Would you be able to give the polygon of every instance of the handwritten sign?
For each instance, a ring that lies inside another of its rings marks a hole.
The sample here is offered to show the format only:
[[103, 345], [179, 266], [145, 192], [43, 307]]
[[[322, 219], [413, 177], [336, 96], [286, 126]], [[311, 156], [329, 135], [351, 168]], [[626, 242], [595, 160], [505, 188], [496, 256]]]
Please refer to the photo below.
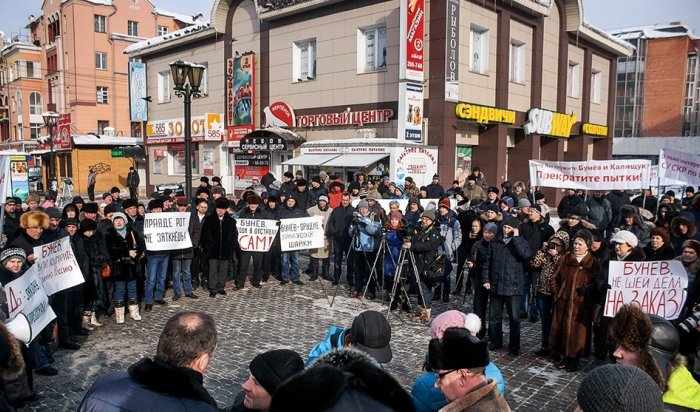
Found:
[[245, 251], [260, 252], [268, 252], [278, 232], [277, 220], [251, 219], [237, 219], [238, 240], [241, 250]]
[[685, 300], [688, 283], [687, 274], [681, 261], [657, 261], [635, 262], [610, 261], [608, 282], [612, 287], [607, 292], [604, 315], [613, 318], [622, 305], [628, 303], [636, 303], [647, 313], [654, 314], [669, 320], [678, 318]]
[[320, 216], [289, 219], [280, 219], [280, 230], [281, 250], [284, 252], [288, 251], [301, 250], [320, 248], [324, 247], [324, 241], [323, 218]]
[[59, 291], [84, 283], [84, 278], [76, 259], [70, 241], [70, 237], [66, 237], [50, 243], [35, 247], [34, 254], [37, 258], [35, 266], [38, 268], [38, 276], [47, 294], [52, 295]]
[[5, 292], [8, 305], [9, 315], [9, 319], [13, 319], [20, 313], [24, 314], [28, 319], [32, 332], [32, 341], [56, 316], [49, 303], [48, 296], [39, 278], [38, 269], [38, 265], [33, 265], [20, 277], [5, 285]]
[[188, 212], [166, 212], [164, 213], [150, 213], [145, 215], [144, 224], [144, 237], [147, 250], [152, 251], [160, 251], [186, 249], [193, 247], [189, 234], [189, 221], [191, 214]]
[[530, 178], [533, 186], [537, 186], [591, 190], [640, 189], [648, 187], [651, 161], [631, 159], [629, 160], [571, 162], [534, 160], [529, 160]]

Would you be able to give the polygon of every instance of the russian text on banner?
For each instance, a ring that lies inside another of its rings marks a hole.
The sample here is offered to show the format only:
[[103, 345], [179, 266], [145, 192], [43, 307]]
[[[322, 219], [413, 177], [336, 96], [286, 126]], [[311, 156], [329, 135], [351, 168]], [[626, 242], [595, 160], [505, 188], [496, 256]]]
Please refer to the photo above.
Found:
[[324, 246], [324, 231], [322, 223], [324, 219], [320, 216], [315, 216], [311, 217], [287, 219], [280, 220], [280, 230], [281, 250], [284, 252], [288, 251], [301, 250], [320, 248]]
[[673, 260], [674, 261], [653, 261], [635, 262], [611, 261], [609, 269], [608, 282], [611, 287], [607, 292], [604, 313], [605, 317], [614, 317], [622, 305], [628, 303], [636, 303], [647, 313], [654, 314], [669, 320], [675, 319], [679, 316], [686, 298], [686, 289], [688, 285], [687, 274], [681, 262]]
[[683, 182], [692, 185], [700, 185], [700, 156], [698, 155], [676, 151], [669, 149], [661, 149], [659, 157], [659, 166], [660, 168], [659, 175], [671, 179]]
[[47, 294], [52, 295], [59, 291], [84, 283], [84, 278], [76, 259], [70, 241], [70, 237], [66, 237], [50, 243], [35, 247], [33, 252], [37, 259], [33, 267], [37, 267], [38, 271], [38, 276]]
[[31, 267], [20, 277], [5, 285], [5, 292], [8, 305], [9, 319], [14, 319], [19, 313], [23, 313], [28, 319], [32, 333], [32, 341], [56, 316], [49, 303], [48, 295], [44, 289], [38, 275], [38, 264]]
[[237, 219], [238, 240], [241, 250], [255, 252], [268, 252], [278, 232], [277, 220], [255, 219]]
[[532, 186], [579, 189], [588, 190], [614, 190], [618, 189], [631, 190], [641, 189], [648, 186], [651, 164], [650, 160], [632, 159], [622, 160], [574, 162], [534, 160], [529, 160], [530, 178]]
[[177, 250], [191, 248], [192, 244], [188, 230], [191, 213], [187, 212], [166, 212], [162, 213], [150, 213], [145, 215], [144, 224], [144, 237], [147, 250], [152, 251], [164, 251]]

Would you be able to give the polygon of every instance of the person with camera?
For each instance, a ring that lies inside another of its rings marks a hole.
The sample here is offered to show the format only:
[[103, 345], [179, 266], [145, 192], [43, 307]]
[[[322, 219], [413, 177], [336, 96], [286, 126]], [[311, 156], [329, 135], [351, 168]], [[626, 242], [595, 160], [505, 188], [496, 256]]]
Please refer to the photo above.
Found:
[[[442, 275], [445, 258], [444, 253], [440, 253], [438, 249], [442, 249], [444, 240], [440, 233], [440, 225], [436, 220], [435, 212], [428, 210], [422, 213], [420, 221], [421, 227], [420, 231], [414, 231], [410, 238], [406, 237], [402, 247], [414, 253], [418, 275], [420, 282], [420, 290], [422, 294], [419, 300], [420, 309], [408, 319], [419, 323], [428, 324], [431, 320], [431, 310], [430, 306], [432, 299], [432, 288], [435, 284], [434, 278]], [[415, 282], [414, 278], [410, 279]]]
[[369, 211], [369, 203], [365, 200], [361, 200], [357, 206], [357, 211], [353, 214], [353, 218], [350, 225], [349, 233], [353, 239], [352, 248], [355, 254], [356, 269], [354, 283], [354, 290], [350, 297], [357, 298], [361, 296], [366, 284], [368, 281], [367, 298], [371, 300], [375, 298], [375, 279], [369, 279], [380, 243], [381, 229], [381, 222], [379, 217]]
[[441, 235], [444, 239], [444, 247], [446, 258], [444, 273], [440, 281], [441, 286], [437, 286], [433, 299], [436, 300], [442, 299], [443, 302], [450, 302], [451, 281], [450, 279], [453, 269], [453, 264], [457, 259], [457, 251], [462, 242], [462, 232], [460, 223], [455, 212], [450, 209], [450, 200], [444, 197], [439, 203], [437, 220], [440, 223]]
[[531, 252], [527, 241], [519, 236], [519, 223], [517, 218], [511, 216], [504, 219], [501, 230], [503, 234], [491, 243], [489, 257], [482, 262], [481, 273], [483, 287], [491, 292], [491, 304], [489, 326], [488, 332], [491, 350], [503, 348], [503, 333], [502, 328], [503, 308], [504, 304], [508, 313], [510, 330], [509, 337], [509, 355], [518, 356], [520, 348], [520, 319], [519, 312], [523, 289], [523, 266], [525, 261], [531, 257]]

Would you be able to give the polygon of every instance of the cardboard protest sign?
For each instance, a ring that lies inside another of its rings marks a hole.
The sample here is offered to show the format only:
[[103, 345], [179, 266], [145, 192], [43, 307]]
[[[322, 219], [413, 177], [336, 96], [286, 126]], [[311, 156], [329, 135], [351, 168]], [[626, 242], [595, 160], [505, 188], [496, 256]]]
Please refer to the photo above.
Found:
[[8, 305], [9, 315], [9, 319], [14, 319], [19, 313], [23, 313], [28, 319], [32, 333], [32, 341], [56, 316], [49, 304], [48, 296], [43, 287], [38, 275], [38, 265], [34, 265], [21, 276], [17, 279], [5, 285], [5, 292]]
[[324, 246], [324, 241], [323, 218], [319, 216], [302, 218], [286, 219], [280, 219], [280, 229], [281, 250], [284, 252], [288, 251], [301, 250], [320, 248]]
[[630, 159], [626, 160], [566, 162], [535, 160], [529, 160], [530, 177], [531, 185], [536, 186], [593, 190], [604, 190], [627, 189], [634, 190], [648, 187], [651, 162], [647, 160]]
[[669, 320], [676, 319], [680, 313], [686, 298], [686, 289], [688, 285], [687, 274], [681, 262], [675, 261], [656, 261], [634, 262], [614, 261], [610, 262], [608, 282], [612, 288], [607, 291], [604, 314], [607, 317], [614, 317], [622, 305], [628, 303], [636, 303], [647, 313], [654, 314]]
[[84, 283], [84, 278], [76, 259], [70, 243], [70, 238], [67, 236], [59, 240], [50, 243], [35, 247], [33, 252], [37, 259], [34, 266], [38, 268], [38, 276], [47, 294], [52, 295], [59, 291]]
[[191, 214], [188, 212], [165, 212], [163, 213], [149, 213], [145, 215], [144, 224], [144, 237], [147, 250], [153, 251], [176, 250], [190, 248], [192, 245], [188, 230], [189, 226], [189, 221]]
[[700, 156], [695, 154], [686, 153], [668, 149], [661, 149], [659, 157], [659, 175], [671, 179], [683, 182], [693, 185], [700, 185]]
[[269, 251], [270, 247], [274, 240], [278, 231], [277, 220], [253, 219], [237, 219], [238, 240], [241, 250], [255, 252], [265, 252]]

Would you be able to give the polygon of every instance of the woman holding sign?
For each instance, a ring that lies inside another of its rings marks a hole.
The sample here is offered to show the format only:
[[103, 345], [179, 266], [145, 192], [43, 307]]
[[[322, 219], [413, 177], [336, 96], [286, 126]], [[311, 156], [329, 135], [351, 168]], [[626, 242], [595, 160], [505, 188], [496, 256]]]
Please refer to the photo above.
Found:
[[598, 300], [599, 293], [596, 280], [600, 273], [599, 263], [590, 250], [593, 240], [593, 236], [590, 231], [583, 229], [575, 233], [572, 249], [560, 259], [551, 279], [551, 283], [555, 305], [550, 334], [550, 343], [555, 361], [561, 359], [556, 368], [573, 372], [577, 371], [579, 359], [584, 352], [591, 329], [594, 305]]
[[125, 302], [128, 298], [128, 309], [130, 317], [137, 322], [141, 320], [137, 298], [136, 283], [139, 273], [138, 257], [144, 253], [137, 235], [131, 226], [126, 225], [127, 216], [119, 211], [112, 215], [113, 226], [109, 228], [105, 236], [105, 240], [111, 263], [112, 269], [111, 279], [115, 282], [115, 311], [116, 323], [123, 324], [125, 320]]

